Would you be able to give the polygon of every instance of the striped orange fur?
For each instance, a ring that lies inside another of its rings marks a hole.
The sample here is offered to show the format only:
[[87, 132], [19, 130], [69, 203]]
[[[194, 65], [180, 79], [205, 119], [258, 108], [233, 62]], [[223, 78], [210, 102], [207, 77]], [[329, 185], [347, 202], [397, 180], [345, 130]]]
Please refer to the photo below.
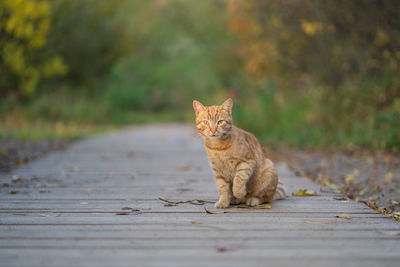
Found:
[[219, 201], [214, 205], [218, 208], [225, 208], [232, 204], [246, 203], [247, 205], [254, 206], [266, 202], [270, 202], [275, 199], [280, 199], [286, 196], [285, 190], [278, 186], [278, 176], [272, 161], [266, 158], [262, 147], [254, 135], [239, 128], [235, 127], [232, 123], [232, 100], [228, 99], [222, 105], [205, 107], [199, 102], [194, 99], [193, 104], [196, 115], [196, 126], [198, 131], [203, 138], [205, 147], [211, 167], [216, 178], [217, 187], [219, 192]]

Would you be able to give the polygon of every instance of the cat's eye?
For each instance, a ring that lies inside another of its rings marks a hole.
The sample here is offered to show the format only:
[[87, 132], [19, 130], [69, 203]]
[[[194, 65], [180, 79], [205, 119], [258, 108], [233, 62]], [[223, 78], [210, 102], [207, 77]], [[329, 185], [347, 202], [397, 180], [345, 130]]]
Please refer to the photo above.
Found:
[[220, 120], [216, 123], [219, 125], [223, 123], [224, 121], [225, 120]]
[[208, 125], [208, 121], [204, 120], [206, 121], [203, 121], [203, 124]]

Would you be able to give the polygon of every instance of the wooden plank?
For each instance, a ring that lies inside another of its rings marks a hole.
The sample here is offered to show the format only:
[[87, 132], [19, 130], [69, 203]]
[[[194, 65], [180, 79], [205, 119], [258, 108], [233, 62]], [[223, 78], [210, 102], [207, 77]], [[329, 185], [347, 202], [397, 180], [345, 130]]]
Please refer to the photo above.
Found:
[[[107, 266], [178, 266], [176, 267], [197, 266], [201, 267], [208, 266], [219, 266], [223, 267], [228, 266], [266, 266], [266, 260], [260, 256], [251, 258], [240, 258], [235, 256], [231, 257], [231, 252], [227, 256], [213, 257], [184, 258], [178, 257], [174, 259], [170, 258], [155, 257], [151, 260], [144, 258], [134, 258], [124, 254], [106, 251], [99, 253], [93, 254], [92, 251], [85, 250], [86, 256], [80, 254], [74, 254], [67, 250], [56, 253], [52, 251], [45, 254], [35, 255], [34, 252], [25, 254], [31, 259], [29, 263], [20, 256], [13, 254], [14, 250], [8, 250], [4, 258], [0, 253], [0, 257], [6, 262], [10, 262], [10, 266], [15, 266], [19, 267], [24, 266]], [[282, 255], [281, 258], [268, 258], [268, 266], [318, 266], [337, 267], [339, 263], [342, 266], [397, 266], [397, 259], [389, 258], [373, 258], [369, 257], [355, 258], [342, 257], [338, 259], [334, 257], [319, 258], [305, 257], [289, 258]], [[93, 255], [91, 258], [86, 255]]]
[[316, 230], [310, 229], [296, 230], [276, 230], [270, 229], [258, 230], [244, 229], [240, 231], [228, 230], [216, 231], [212, 229], [205, 228], [199, 229], [186, 229], [184, 230], [174, 229], [167, 231], [162, 231], [153, 229], [149, 230], [143, 230], [133, 229], [129, 230], [121, 229], [87, 229], [81, 230], [77, 227], [73, 228], [70, 226], [63, 228], [61, 226], [53, 228], [48, 228], [47, 231], [40, 231], [40, 227], [35, 227], [26, 226], [17, 228], [19, 231], [10, 231], [10, 229], [0, 228], [0, 239], [4, 240], [11, 239], [49, 239], [100, 240], [102, 239], [107, 240], [132, 239], [143, 240], [155, 239], [159, 240], [180, 239], [185, 239], [190, 240], [194, 239], [211, 240], [240, 240], [245, 239], [266, 240], [304, 240], [313, 239], [324, 240], [328, 239], [337, 240], [344, 240], [351, 239], [356, 240], [385, 239], [392, 239], [396, 240], [400, 238], [400, 230], [396, 231], [391, 230], [387, 231], [383, 230], [375, 231], [364, 230], [362, 236], [359, 232], [348, 229], [338, 230]]
[[[168, 241], [164, 240], [152, 239], [148, 240], [131, 238], [133, 239], [97, 239], [93, 240], [73, 239], [3, 239], [0, 240], [0, 249], [18, 249], [16, 248], [27, 249], [32, 248], [36, 249], [40, 248], [45, 249], [81, 249], [88, 248], [93, 250], [98, 249], [121, 249], [144, 250], [149, 249], [166, 250], [179, 249], [184, 247], [186, 249], [200, 249], [221, 247], [223, 246], [227, 247], [244, 243], [246, 250], [256, 249], [262, 247], [266, 250], [281, 248], [285, 248], [288, 250], [301, 247], [304, 249], [311, 248], [324, 247], [324, 249], [351, 249], [359, 246], [361, 240], [357, 239], [331, 240], [329, 243], [319, 239], [305, 239], [303, 240], [295, 239], [288, 243], [288, 240], [272, 239], [245, 239], [247, 238], [233, 240], [197, 239], [192, 240], [184, 239], [176, 239], [172, 238]], [[399, 259], [398, 249], [393, 248], [399, 241], [395, 239], [387, 239], [379, 243], [381, 252], [381, 256], [397, 256]], [[369, 250], [376, 249], [376, 243], [368, 240], [364, 239], [365, 244], [362, 247]]]
[[365, 251], [363, 247], [346, 247], [346, 250], [322, 247], [316, 248], [305, 248], [299, 247], [285, 250], [280, 247], [266, 249], [262, 247], [255, 248], [251, 247], [250, 248], [242, 247], [241, 250], [234, 250], [223, 253], [219, 252], [216, 247], [198, 248], [177, 248], [149, 250], [145, 248], [141, 249], [122, 248], [110, 249], [111, 248], [97, 249], [84, 248], [74, 249], [64, 248], [62, 249], [49, 247], [45, 249], [37, 248], [28, 248], [24, 250], [24, 254], [20, 255], [17, 249], [5, 249], [0, 251], [0, 256], [6, 254], [17, 257], [31, 258], [44, 257], [42, 261], [51, 259], [48, 257], [72, 258], [80, 257], [80, 259], [91, 258], [97, 258], [97, 260], [112, 258], [124, 258], [127, 260], [133, 260], [138, 259], [150, 261], [151, 257], [167, 260], [190, 260], [197, 261], [205, 258], [210, 259], [220, 258], [243, 259], [250, 260], [250, 263], [254, 259], [263, 259], [265, 265], [265, 259], [278, 260], [283, 258], [290, 259], [311, 259], [309, 258], [324, 260], [324, 259], [334, 261], [346, 259], [361, 259], [370, 260], [377, 259], [382, 260], [387, 259], [395, 261], [400, 260], [397, 248], [393, 247], [387, 248], [381, 251], [378, 249], [372, 249], [369, 255], [365, 255]]

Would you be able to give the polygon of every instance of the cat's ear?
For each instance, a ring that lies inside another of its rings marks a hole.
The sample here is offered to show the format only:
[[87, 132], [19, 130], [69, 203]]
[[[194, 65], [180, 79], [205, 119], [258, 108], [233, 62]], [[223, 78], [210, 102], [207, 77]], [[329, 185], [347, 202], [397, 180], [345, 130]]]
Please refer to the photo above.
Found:
[[229, 98], [222, 104], [222, 108], [228, 112], [230, 115], [232, 112], [233, 100], [230, 98]]
[[206, 109], [199, 101], [195, 100], [193, 102], [193, 107], [195, 111], [197, 117], [198, 114]]

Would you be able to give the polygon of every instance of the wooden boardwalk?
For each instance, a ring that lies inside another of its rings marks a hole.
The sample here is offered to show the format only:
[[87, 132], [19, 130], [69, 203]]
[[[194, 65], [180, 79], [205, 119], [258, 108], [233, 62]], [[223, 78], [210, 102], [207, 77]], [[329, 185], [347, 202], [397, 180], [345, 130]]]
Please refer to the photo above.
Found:
[[[272, 209], [252, 209], [230, 208], [223, 214], [208, 214], [204, 210], [216, 211], [212, 203], [196, 205], [190, 203], [166, 206], [158, 198], [183, 201], [194, 199], [216, 201], [218, 196], [214, 180], [203, 149], [201, 139], [192, 132], [190, 127], [182, 125], [156, 125], [136, 127], [75, 143], [66, 150], [49, 154], [43, 158], [20, 167], [10, 174], [0, 174], [0, 266], [218, 266], [400, 266], [400, 224], [392, 219], [379, 214], [362, 204], [340, 199], [341, 196], [317, 185], [304, 178], [296, 177], [283, 165], [277, 165], [279, 176], [291, 191], [305, 188], [317, 191], [320, 196], [294, 197], [272, 203]], [[348, 214], [352, 219], [336, 218], [340, 214]]]

